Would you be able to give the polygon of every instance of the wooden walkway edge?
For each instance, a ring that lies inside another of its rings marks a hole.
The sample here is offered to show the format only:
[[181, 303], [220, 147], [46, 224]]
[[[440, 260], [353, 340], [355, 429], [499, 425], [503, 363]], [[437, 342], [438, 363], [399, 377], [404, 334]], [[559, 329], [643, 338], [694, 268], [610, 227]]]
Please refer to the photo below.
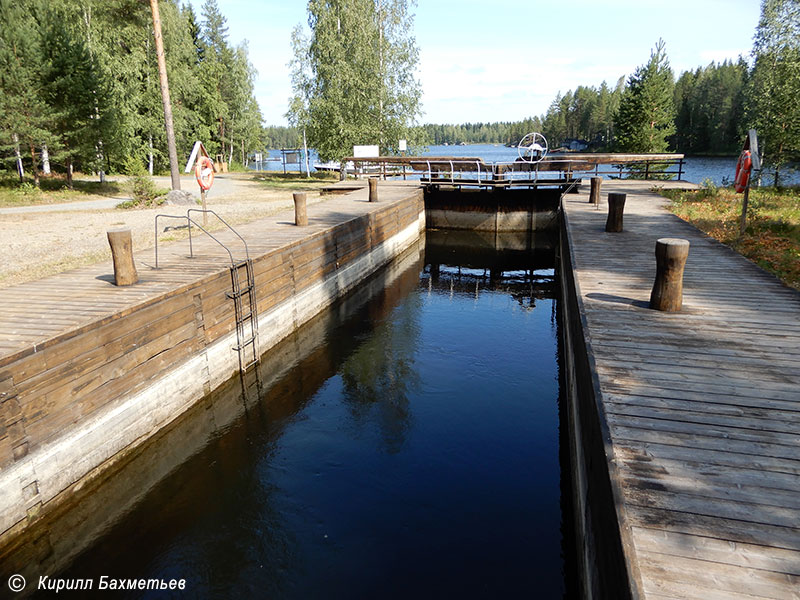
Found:
[[[648, 189], [651, 183], [604, 182], [600, 209], [588, 203], [588, 194], [564, 195], [575, 283], [584, 311], [584, 340], [596, 370], [595, 389], [610, 440], [612, 482], [634, 599], [707, 599], [800, 598], [800, 294], [721, 244], [669, 213], [664, 207], [666, 201]], [[664, 237], [686, 238], [691, 244], [685, 273], [683, 311], [664, 314], [647, 308], [655, 274], [655, 241]], [[627, 193], [623, 233], [605, 233], [608, 191]]]

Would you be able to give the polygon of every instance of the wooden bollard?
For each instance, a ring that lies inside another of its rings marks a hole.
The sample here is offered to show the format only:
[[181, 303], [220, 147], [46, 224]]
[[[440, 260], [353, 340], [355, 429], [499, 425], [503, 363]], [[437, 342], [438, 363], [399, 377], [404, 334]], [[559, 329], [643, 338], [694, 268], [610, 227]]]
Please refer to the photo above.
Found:
[[589, 202], [595, 205], [599, 205], [600, 199], [600, 192], [602, 180], [602, 177], [594, 176], [590, 178], [591, 184]]
[[378, 202], [378, 190], [377, 192], [378, 184], [378, 180], [375, 178], [371, 178], [368, 180], [369, 188], [369, 202]]
[[306, 193], [300, 192], [294, 192], [293, 195], [295, 211], [295, 224], [298, 226], [305, 226], [308, 224], [306, 203]]
[[684, 239], [670, 238], [657, 239], [655, 251], [657, 268], [655, 281], [650, 300], [650, 308], [670, 312], [681, 311], [682, 303], [683, 273], [689, 250], [689, 241]]
[[115, 284], [118, 286], [132, 285], [138, 282], [138, 275], [133, 258], [131, 229], [115, 229], [106, 231], [112, 254], [114, 269]]
[[607, 232], [623, 232], [623, 214], [626, 197], [626, 193], [608, 193], [608, 215], [605, 230]]

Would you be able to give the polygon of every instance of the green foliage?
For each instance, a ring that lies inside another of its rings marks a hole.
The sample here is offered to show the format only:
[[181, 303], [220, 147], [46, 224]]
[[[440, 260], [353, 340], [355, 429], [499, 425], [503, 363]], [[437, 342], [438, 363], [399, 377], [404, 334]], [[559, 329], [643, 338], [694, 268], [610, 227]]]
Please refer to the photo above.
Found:
[[618, 108], [624, 85], [624, 78], [620, 78], [613, 90], [604, 81], [599, 88], [579, 86], [574, 92], [570, 90], [565, 95], [558, 94], [543, 119], [542, 131], [554, 147], [559, 145], [570, 139], [583, 139], [595, 148], [605, 148], [610, 145], [614, 134], [614, 116]]
[[129, 177], [128, 184], [132, 200], [119, 205], [120, 208], [143, 208], [157, 206], [163, 203], [163, 197], [168, 192], [157, 187], [148, 174], [140, 160], [133, 157], [128, 157], [125, 162], [125, 172]]
[[32, 178], [27, 175], [22, 183], [17, 176], [5, 175], [0, 175], [0, 207], [7, 207], [69, 202], [79, 200], [87, 200], [95, 196], [109, 197], [118, 195], [123, 192], [123, 185], [110, 181], [102, 183], [95, 181], [75, 180], [71, 189], [65, 177], [56, 175], [41, 178], [38, 188], [34, 183]]
[[302, 132], [295, 127], [271, 126], [267, 126], [263, 128], [262, 139], [262, 144], [264, 148], [280, 149], [283, 148], [297, 148], [302, 146]]
[[[46, 143], [54, 170], [68, 175], [73, 171], [124, 171], [127, 156], [147, 157], [156, 172], [168, 167], [166, 142], [150, 6], [140, 0], [0, 0], [0, 139], [0, 168], [14, 169], [17, 148], [21, 151], [25, 170], [38, 176], [41, 149]], [[253, 94], [254, 71], [248, 59], [246, 44], [233, 49], [228, 43], [224, 17], [213, 0], [207, 0], [203, 8], [205, 20], [201, 25], [190, 5], [179, 6], [179, 0], [159, 0], [178, 154], [187, 157], [195, 140], [202, 140], [212, 152], [225, 152], [227, 160], [235, 148], [238, 159], [244, 160], [246, 152], [261, 145], [261, 116]]]
[[757, 27], [753, 52], [754, 64], [747, 89], [747, 123], [757, 129], [764, 160], [774, 171], [774, 185], [779, 185], [779, 171], [792, 156], [800, 153], [800, 70], [800, 4], [795, 0], [763, 0], [760, 20]]
[[41, 0], [32, 0], [27, 5], [11, 0], [0, 0], [0, 21], [3, 25], [0, 36], [0, 151], [13, 161], [17, 150], [31, 159], [35, 185], [39, 186], [38, 169], [38, 148], [44, 143], [53, 148], [58, 144], [51, 132], [51, 117], [45, 98], [44, 82], [47, 66], [43, 58], [43, 44], [42, 33], [36, 19], [47, 9]]
[[685, 72], [677, 79], [674, 95], [676, 107], [676, 132], [674, 144], [679, 152], [694, 154], [702, 153], [713, 154], [735, 154], [740, 150], [744, 133], [744, 92], [748, 75], [748, 65], [741, 56], [737, 63], [726, 61], [720, 64], [712, 63], [708, 66]]
[[668, 150], [667, 138], [675, 132], [675, 109], [673, 93], [674, 82], [672, 70], [670, 68], [663, 41], [659, 40], [655, 47], [647, 64], [640, 66], [628, 80], [614, 121], [617, 135], [617, 146], [620, 151], [642, 153], [660, 153]]
[[741, 210], [741, 196], [730, 189], [718, 189], [714, 195], [710, 195], [705, 191], [665, 190], [660, 193], [672, 199], [672, 211], [708, 234], [733, 248], [783, 280], [788, 285], [800, 290], [800, 191], [796, 190], [768, 188], [753, 188], [750, 193], [750, 204], [748, 224], [744, 237], [739, 235], [739, 225]]
[[311, 173], [311, 177], [306, 177], [305, 174], [272, 172], [262, 172], [254, 174], [250, 172], [252, 179], [261, 183], [263, 187], [270, 189], [300, 191], [310, 191], [317, 190], [326, 185], [338, 180], [338, 176], [325, 172], [319, 172]]
[[418, 144], [414, 123], [420, 112], [421, 89], [414, 75], [419, 56], [411, 30], [413, 19], [408, 10], [410, 2], [405, 0], [309, 0], [308, 11], [311, 38], [306, 38], [298, 26], [292, 34], [294, 58], [291, 64], [294, 95], [287, 114], [293, 125], [306, 129], [309, 142], [324, 159], [340, 160], [351, 154], [353, 145], [379, 144], [384, 152], [395, 152], [398, 139], [407, 139], [411, 145]]

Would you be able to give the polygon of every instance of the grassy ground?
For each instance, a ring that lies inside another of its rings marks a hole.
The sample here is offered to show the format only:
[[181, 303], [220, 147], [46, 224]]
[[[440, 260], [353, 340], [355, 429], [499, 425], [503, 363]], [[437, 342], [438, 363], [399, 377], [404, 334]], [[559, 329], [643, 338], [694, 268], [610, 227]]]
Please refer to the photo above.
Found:
[[61, 176], [41, 176], [40, 188], [36, 188], [33, 183], [33, 179], [29, 177], [21, 184], [17, 176], [6, 176], [0, 177], [0, 207], [11, 207], [79, 201], [95, 199], [99, 197], [118, 197], [126, 193], [124, 183], [109, 181], [103, 183], [78, 179], [77, 174], [74, 179], [72, 191], [67, 186], [66, 179]]
[[738, 237], [743, 194], [737, 194], [730, 188], [707, 187], [697, 191], [663, 190], [662, 194], [672, 200], [671, 210], [677, 215], [716, 239], [728, 245], [763, 268], [773, 273], [789, 286], [800, 290], [800, 189], [755, 188], [750, 191], [747, 226], [744, 236]]
[[318, 190], [339, 180], [338, 174], [332, 174], [320, 172], [312, 173], [310, 178], [303, 174], [297, 173], [267, 172], [250, 172], [239, 175], [258, 182], [266, 189], [301, 191], [307, 191]]

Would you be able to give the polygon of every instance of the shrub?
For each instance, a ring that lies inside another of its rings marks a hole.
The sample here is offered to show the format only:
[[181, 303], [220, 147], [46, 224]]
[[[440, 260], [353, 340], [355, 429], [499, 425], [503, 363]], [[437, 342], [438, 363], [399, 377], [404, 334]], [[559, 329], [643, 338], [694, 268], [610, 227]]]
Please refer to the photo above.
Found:
[[132, 197], [131, 201], [120, 204], [120, 208], [144, 208], [157, 206], [163, 203], [164, 190], [159, 189], [148, 175], [142, 163], [133, 156], [126, 158], [124, 170], [129, 177], [128, 185]]

